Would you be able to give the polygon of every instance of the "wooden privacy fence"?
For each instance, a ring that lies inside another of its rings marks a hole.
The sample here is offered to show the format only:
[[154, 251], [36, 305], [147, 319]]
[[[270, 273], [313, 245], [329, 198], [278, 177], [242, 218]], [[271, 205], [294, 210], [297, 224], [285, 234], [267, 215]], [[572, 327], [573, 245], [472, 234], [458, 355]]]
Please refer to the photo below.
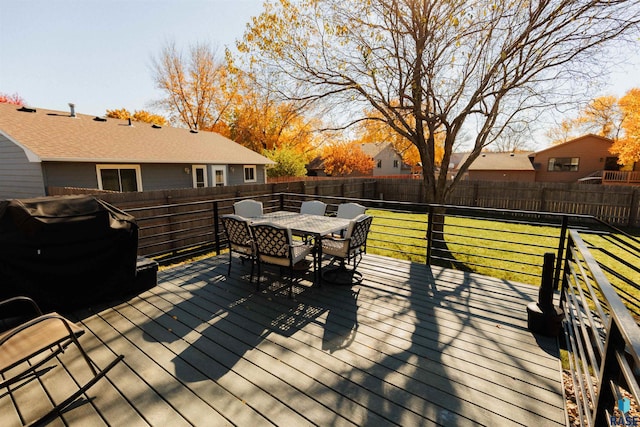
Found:
[[[640, 186], [617, 186], [555, 183], [473, 181], [460, 181], [447, 203], [452, 205], [504, 209], [591, 215], [612, 225], [627, 227], [640, 227]], [[415, 179], [404, 179], [360, 177], [356, 178], [314, 179], [262, 184], [207, 188], [153, 191], [138, 193], [100, 193], [101, 198], [123, 209], [197, 201], [280, 193], [293, 193], [317, 196], [339, 197], [361, 199], [378, 199], [418, 203], [430, 203], [434, 201], [427, 200], [423, 181]], [[98, 190], [49, 188], [49, 195], [98, 193]]]

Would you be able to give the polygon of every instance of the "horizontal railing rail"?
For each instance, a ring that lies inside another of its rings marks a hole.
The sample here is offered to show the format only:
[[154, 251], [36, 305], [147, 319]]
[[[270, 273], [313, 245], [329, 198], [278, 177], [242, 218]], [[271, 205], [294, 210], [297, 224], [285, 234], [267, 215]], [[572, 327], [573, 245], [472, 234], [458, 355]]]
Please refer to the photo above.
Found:
[[[601, 425], [595, 420], [608, 417], [613, 407], [611, 400], [615, 393], [606, 396], [615, 376], [626, 378], [624, 384], [637, 400], [637, 359], [640, 340], [635, 329], [640, 318], [640, 302], [637, 277], [640, 272], [640, 240], [591, 216], [542, 212], [431, 204], [292, 193], [274, 193], [178, 203], [165, 203], [152, 206], [124, 209], [136, 217], [139, 225], [139, 254], [152, 257], [164, 264], [211, 252], [218, 254], [229, 246], [219, 218], [223, 215], [233, 213], [233, 202], [248, 198], [262, 201], [265, 213], [280, 210], [297, 211], [304, 200], [320, 200], [327, 203], [327, 215], [334, 215], [339, 204], [347, 201], [361, 203], [374, 218], [367, 242], [368, 252], [430, 264], [446, 266], [500, 278], [540, 285], [545, 254], [552, 252], [556, 257], [553, 278], [557, 290], [562, 283], [562, 303], [566, 313], [567, 345], [572, 355], [570, 369], [587, 402], [580, 408], [583, 425]], [[603, 379], [592, 380], [585, 372], [595, 372], [607, 381], [607, 387], [599, 386]], [[589, 401], [597, 406], [591, 411]]]
[[585, 426], [626, 425], [640, 425], [640, 419], [630, 416], [628, 411], [632, 401], [639, 402], [640, 392], [638, 381], [640, 374], [640, 328], [595, 258], [577, 230], [570, 230], [562, 285], [561, 306], [565, 315], [565, 334], [570, 373], [575, 395], [581, 397], [576, 400], [580, 424]]

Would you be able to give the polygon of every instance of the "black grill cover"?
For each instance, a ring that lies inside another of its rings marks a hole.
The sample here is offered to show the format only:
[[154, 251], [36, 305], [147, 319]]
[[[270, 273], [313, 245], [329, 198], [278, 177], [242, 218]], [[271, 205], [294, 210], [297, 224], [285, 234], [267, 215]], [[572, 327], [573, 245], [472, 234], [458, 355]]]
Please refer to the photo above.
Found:
[[134, 217], [105, 202], [90, 196], [66, 196], [42, 198], [0, 201], [0, 298], [22, 295], [31, 296], [44, 310], [56, 310], [79, 307], [113, 298], [127, 293], [135, 280], [138, 238], [138, 229]]

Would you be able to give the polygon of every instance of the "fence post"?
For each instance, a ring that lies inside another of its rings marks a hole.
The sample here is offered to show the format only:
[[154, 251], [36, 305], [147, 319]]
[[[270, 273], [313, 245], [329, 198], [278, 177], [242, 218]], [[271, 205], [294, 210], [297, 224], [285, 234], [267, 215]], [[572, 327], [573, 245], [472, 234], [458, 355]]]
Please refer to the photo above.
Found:
[[638, 210], [640, 210], [640, 200], [639, 191], [635, 188], [632, 193], [629, 216], [627, 225], [630, 227], [634, 227], [638, 225], [636, 223], [638, 219], [637, 216]]

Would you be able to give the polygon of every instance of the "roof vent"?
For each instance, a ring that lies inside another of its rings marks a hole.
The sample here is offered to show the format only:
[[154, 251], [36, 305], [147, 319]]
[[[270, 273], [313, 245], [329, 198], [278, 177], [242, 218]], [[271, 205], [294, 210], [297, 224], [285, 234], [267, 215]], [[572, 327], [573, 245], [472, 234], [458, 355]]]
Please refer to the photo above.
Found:
[[36, 109], [23, 106], [20, 108], [16, 110], [22, 112], [35, 113], [36, 111]]
[[514, 157], [516, 155], [514, 153], [510, 153], [510, 157]]
[[70, 108], [70, 117], [76, 117], [75, 108], [75, 104], [73, 103], [68, 103], [68, 105]]
[[130, 117], [128, 119], [128, 126], [132, 126], [132, 121]]
[[99, 117], [97, 116], [92, 120], [100, 122], [106, 122], [107, 120], [107, 119], [103, 117]]
[[152, 126], [151, 127], [155, 129], [159, 129], [163, 127], [161, 126], [156, 124], [152, 124]]

